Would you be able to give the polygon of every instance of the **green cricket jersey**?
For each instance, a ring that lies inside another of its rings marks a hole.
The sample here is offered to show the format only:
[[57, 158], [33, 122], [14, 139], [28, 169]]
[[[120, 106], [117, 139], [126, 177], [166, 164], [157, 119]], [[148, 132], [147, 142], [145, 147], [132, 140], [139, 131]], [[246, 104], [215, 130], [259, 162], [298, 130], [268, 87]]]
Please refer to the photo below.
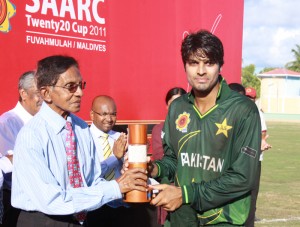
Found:
[[229, 88], [225, 80], [220, 76], [220, 87], [215, 106], [202, 116], [194, 104], [194, 93], [189, 93], [178, 98], [172, 102], [165, 122], [163, 131], [164, 135], [163, 140], [165, 156], [162, 160], [156, 161], [159, 172], [157, 177], [160, 179], [167, 178], [174, 181], [176, 185], [182, 188], [183, 205], [171, 214], [171, 226], [179, 226], [228, 225], [243, 225], [248, 217], [250, 206], [250, 190], [252, 189], [259, 161], [261, 141], [261, 127], [258, 109], [253, 101]]

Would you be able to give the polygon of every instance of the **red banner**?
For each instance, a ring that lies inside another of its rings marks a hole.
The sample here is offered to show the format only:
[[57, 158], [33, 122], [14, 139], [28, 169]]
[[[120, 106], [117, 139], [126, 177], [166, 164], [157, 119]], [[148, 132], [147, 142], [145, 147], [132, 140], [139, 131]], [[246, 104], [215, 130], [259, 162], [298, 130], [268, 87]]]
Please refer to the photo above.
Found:
[[223, 41], [225, 52], [225, 63], [221, 73], [229, 82], [240, 81], [241, 76], [243, 9], [243, 0], [166, 0], [162, 1], [142, 0], [121, 1], [111, 0], [65, 0], [61, 1], [49, 0], [0, 0], [0, 61], [1, 79], [0, 88], [0, 114], [14, 107], [18, 98], [17, 84], [19, 76], [26, 71], [34, 69], [38, 60], [47, 56], [57, 54], [70, 55], [76, 58], [79, 62], [82, 75], [87, 84], [81, 110], [78, 115], [84, 119], [89, 121], [89, 111], [93, 97], [102, 94], [110, 95], [115, 99], [118, 109], [118, 120], [128, 121], [133, 120], [161, 120], [165, 118], [166, 110], [164, 99], [166, 92], [174, 86], [180, 86], [189, 90], [180, 54], [180, 47], [182, 39], [187, 33], [201, 29], [210, 30]]

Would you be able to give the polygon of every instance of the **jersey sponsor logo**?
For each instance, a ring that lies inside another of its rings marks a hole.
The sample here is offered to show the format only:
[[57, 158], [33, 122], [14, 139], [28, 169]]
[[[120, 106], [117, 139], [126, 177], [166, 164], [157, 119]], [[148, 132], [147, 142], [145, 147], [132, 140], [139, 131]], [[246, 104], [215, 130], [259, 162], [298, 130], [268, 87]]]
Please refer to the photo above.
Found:
[[205, 155], [201, 155], [197, 153], [181, 153], [181, 163], [182, 167], [186, 166], [190, 167], [201, 168], [204, 170], [216, 172], [222, 172], [223, 165], [224, 163], [224, 159], [222, 159]]
[[187, 128], [189, 123], [190, 123], [190, 114], [186, 112], [183, 112], [183, 113], [179, 115], [175, 122], [176, 126], [176, 129], [184, 133], [187, 132]]
[[227, 119], [225, 118], [222, 123], [215, 123], [218, 128], [218, 132], [217, 130], [216, 135], [218, 135], [222, 133], [227, 139], [228, 137], [228, 130], [232, 129], [232, 126], [228, 125], [227, 124]]
[[241, 150], [241, 152], [246, 154], [253, 158], [255, 158], [257, 153], [257, 151], [249, 147], [242, 147]]

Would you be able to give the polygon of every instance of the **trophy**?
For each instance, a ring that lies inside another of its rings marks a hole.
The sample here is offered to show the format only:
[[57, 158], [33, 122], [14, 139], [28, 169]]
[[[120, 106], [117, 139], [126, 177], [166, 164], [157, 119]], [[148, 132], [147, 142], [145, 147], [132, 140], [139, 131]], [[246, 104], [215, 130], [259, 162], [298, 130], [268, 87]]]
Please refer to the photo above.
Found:
[[[129, 136], [128, 145], [128, 161], [129, 165], [128, 167], [129, 169], [134, 168], [140, 168], [147, 169], [147, 125], [141, 124], [132, 124], [128, 125], [128, 138]], [[141, 203], [148, 202], [151, 200], [151, 196], [150, 192], [146, 192], [135, 190], [131, 190], [133, 191], [127, 192], [124, 196], [124, 200], [125, 202], [134, 203]]]

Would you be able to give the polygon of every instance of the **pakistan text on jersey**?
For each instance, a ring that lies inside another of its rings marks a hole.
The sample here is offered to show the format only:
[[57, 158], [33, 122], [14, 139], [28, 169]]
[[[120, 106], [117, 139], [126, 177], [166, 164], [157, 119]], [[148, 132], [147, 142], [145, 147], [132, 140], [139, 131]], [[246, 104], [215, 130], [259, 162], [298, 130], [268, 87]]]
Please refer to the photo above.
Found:
[[195, 153], [181, 153], [181, 162], [182, 166], [186, 166], [190, 167], [201, 168], [208, 171], [219, 172], [221, 172], [223, 167], [224, 159], [217, 158], [204, 155], [202, 155]]

